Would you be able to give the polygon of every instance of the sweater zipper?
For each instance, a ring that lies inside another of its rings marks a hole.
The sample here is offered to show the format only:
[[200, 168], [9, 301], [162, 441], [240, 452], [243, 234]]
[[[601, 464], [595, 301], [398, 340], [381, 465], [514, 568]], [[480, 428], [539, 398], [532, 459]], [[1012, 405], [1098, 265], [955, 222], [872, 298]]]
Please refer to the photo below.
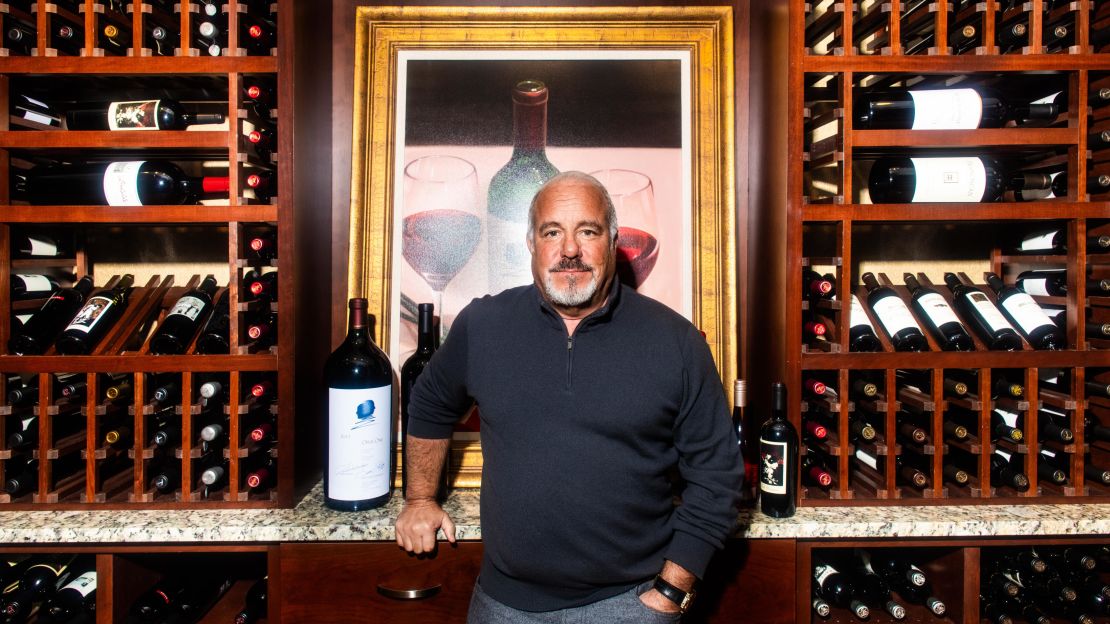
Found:
[[573, 349], [573, 343], [574, 339], [573, 336], [568, 336], [567, 341], [567, 376], [565, 389], [569, 391], [571, 388], [572, 371]]

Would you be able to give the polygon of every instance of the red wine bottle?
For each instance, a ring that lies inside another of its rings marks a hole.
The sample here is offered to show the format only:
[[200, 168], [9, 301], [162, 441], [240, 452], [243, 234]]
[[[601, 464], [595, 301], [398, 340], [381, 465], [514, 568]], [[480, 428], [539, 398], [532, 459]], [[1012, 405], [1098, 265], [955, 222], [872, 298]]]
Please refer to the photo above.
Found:
[[796, 498], [798, 459], [798, 435], [796, 430], [786, 417], [786, 385], [776, 381], [772, 386], [771, 416], [762, 426], [760, 434], [760, 504], [763, 514], [777, 518], [790, 517], [796, 512]]
[[856, 550], [856, 567], [852, 576], [851, 582], [858, 595], [863, 602], [882, 606], [893, 619], [902, 621], [906, 616], [905, 608], [892, 599], [890, 585], [872, 569], [866, 551]]
[[229, 182], [227, 176], [194, 178], [186, 176], [175, 163], [164, 161], [118, 161], [78, 164], [37, 166], [26, 173], [23, 192], [30, 203], [37, 205], [104, 205], [117, 206], [194, 204], [206, 194], [227, 194]]
[[999, 304], [1003, 312], [1013, 324], [1018, 328], [1033, 347], [1040, 350], [1057, 350], [1066, 346], [1066, 339], [1061, 331], [1030, 296], [1014, 287], [1006, 286], [998, 276], [993, 273], [987, 273], [987, 282], [996, 293]]
[[160, 324], [150, 342], [150, 353], [177, 355], [185, 352], [200, 328], [202, 319], [212, 309], [213, 297], [218, 287], [215, 276], [207, 275], [198, 287], [187, 292], [177, 301]]
[[66, 584], [58, 589], [45, 603], [44, 610], [49, 614], [51, 622], [66, 622], [77, 619], [81, 614], [90, 615], [95, 613], [96, 602], [97, 576], [95, 557], [86, 557], [72, 564], [71, 569], [74, 575]]
[[61, 245], [57, 239], [49, 235], [38, 233], [12, 232], [11, 237], [12, 258], [53, 258], [60, 257], [64, 253]]
[[855, 592], [847, 575], [841, 573], [829, 563], [815, 557], [814, 562], [813, 576], [814, 584], [820, 596], [833, 606], [841, 608], [850, 608], [858, 619], [865, 619], [869, 617], [870, 609], [863, 603], [854, 597]]
[[963, 284], [955, 274], [949, 272], [944, 275], [945, 282], [952, 292], [956, 309], [968, 320], [972, 328], [991, 350], [1021, 350], [1022, 346], [1021, 338], [987, 295], [977, 288]]
[[191, 125], [220, 123], [224, 121], [224, 115], [219, 113], [203, 114], [186, 112], [176, 100], [156, 99], [116, 101], [105, 103], [80, 103], [75, 105], [66, 112], [66, 125], [69, 130], [128, 131], [143, 130], [183, 130]]
[[231, 579], [225, 575], [205, 569], [204, 573], [188, 576], [176, 576], [162, 579], [143, 594], [133, 603], [130, 611], [133, 618], [142, 624], [174, 621], [197, 622], [224, 595], [231, 585]]
[[990, 456], [990, 467], [992, 483], [1002, 486], [1008, 486], [1019, 492], [1028, 491], [1030, 484], [1019, 463], [1014, 463], [1014, 457], [1008, 452], [996, 449]]
[[[875, 160], [870, 171], [868, 185], [871, 200], [875, 203], [949, 203], [953, 202], [970, 203], [998, 201], [1006, 189], [1013, 188], [1014, 177], [998, 168], [994, 163], [978, 157], [888, 157]], [[1046, 188], [1051, 184], [1046, 175]]]
[[277, 25], [269, 20], [246, 13], [241, 13], [240, 18], [241, 35], [240, 41], [243, 46], [247, 48], [249, 55], [269, 55], [272, 48], [277, 47]]
[[276, 271], [262, 273], [252, 270], [244, 276], [245, 292], [245, 298], [249, 301], [265, 301], [270, 302], [278, 300], [278, 275]]
[[65, 583], [72, 575], [70, 567], [77, 555], [70, 554], [48, 554], [37, 556], [34, 563], [26, 569], [15, 587], [4, 594], [2, 614], [8, 618], [4, 621], [13, 623], [26, 621], [30, 615], [34, 604], [44, 599], [54, 591], [58, 584]]
[[1028, 120], [1054, 120], [1059, 113], [1057, 104], [1014, 102], [989, 89], [977, 87], [944, 89], [910, 89], [898, 91], [875, 91], [858, 93], [854, 102], [856, 129], [957, 129], [1000, 128], [1010, 121], [1021, 123]]
[[152, 471], [153, 475], [150, 482], [152, 487], [160, 493], [167, 493], [172, 492], [180, 487], [181, 481], [180, 462], [168, 458]]
[[[412, 391], [417, 379], [427, 365], [436, 349], [434, 313], [433, 304], [421, 302], [418, 306], [418, 343], [416, 352], [407, 359], [401, 368], [401, 427], [403, 444], [407, 444], [408, 416], [408, 407]], [[446, 500], [448, 492], [448, 481], [447, 474], [449, 462], [445, 459], [445, 463], [440, 468], [436, 499], [440, 503]], [[407, 458], [402, 463], [402, 495], [407, 497], [408, 463]]]
[[196, 352], [200, 354], [229, 354], [230, 311], [228, 290], [224, 290], [217, 298], [213, 308], [213, 312], [208, 319], [197, 341]]
[[858, 297], [852, 293], [849, 317], [850, 326], [849, 335], [849, 351], [854, 352], [875, 352], [881, 350], [881, 343], [878, 338], [871, 322]]
[[994, 409], [991, 415], [991, 428], [993, 440], [1005, 440], [1016, 443], [1021, 442], [1024, 438], [1023, 430], [1017, 427], [1019, 415], [1012, 412], [999, 409]]
[[267, 348], [275, 343], [277, 338], [277, 315], [272, 313], [265, 313], [248, 320], [246, 332], [246, 337], [250, 346], [257, 349], [262, 349]]
[[545, 182], [559, 173], [546, 157], [548, 88], [538, 80], [525, 80], [518, 83], [512, 91], [514, 148], [511, 158], [491, 179], [488, 194], [489, 293], [495, 294], [512, 287], [532, 283], [529, 254], [526, 244], [528, 207], [534, 195]]
[[12, 301], [23, 300], [42, 299], [59, 289], [59, 284], [50, 276], [39, 274], [12, 274], [10, 280], [10, 297]]
[[181, 428], [179, 423], [168, 420], [162, 420], [155, 423], [153, 435], [151, 435], [150, 444], [157, 447], [170, 448], [174, 447], [181, 442]]
[[253, 190], [256, 199], [267, 202], [272, 200], [278, 191], [276, 175], [270, 172], [261, 171], [249, 174], [245, 179], [246, 186]]
[[911, 294], [911, 305], [918, 313], [919, 318], [923, 318], [934, 337], [945, 351], [974, 351], [974, 344], [966, 329], [947, 302], [937, 291], [921, 285], [911, 273], [904, 273], [904, 281]]
[[1059, 270], [1047, 270], [1025, 271], [1019, 274], [1015, 283], [1016, 287], [1028, 294], [1034, 296], [1067, 296], [1067, 269]]
[[[1066, 425], [1068, 421], [1066, 414], [1047, 408], [1043, 408], [1037, 412], [1038, 430], [1038, 440], [1050, 440], [1067, 444], [1074, 440], [1074, 433]], [[1021, 413], [1017, 420], [1017, 427], [1024, 430], [1025, 413]]]
[[250, 259], [264, 262], [272, 259], [276, 257], [277, 251], [276, 239], [272, 236], [262, 235], [249, 238], [247, 246]]
[[256, 122], [254, 127], [246, 136], [248, 143], [252, 146], [259, 157], [266, 159], [277, 149], [277, 126], [268, 122]]
[[324, 502], [329, 508], [345, 511], [359, 511], [380, 506], [389, 501], [392, 458], [393, 453], [391, 448], [393, 379], [392, 368], [387, 357], [374, 343], [370, 335], [366, 299], [356, 298], [349, 301], [350, 313], [346, 340], [328, 357], [324, 367], [324, 382], [328, 390], [328, 415], [324, 475]]
[[245, 597], [244, 606], [235, 617], [234, 624], [253, 624], [261, 620], [265, 620], [268, 612], [268, 593], [267, 588], [268, 580], [268, 576], [257, 581], [249, 588]]
[[264, 491], [275, 486], [277, 479], [277, 468], [275, 460], [270, 459], [265, 464], [249, 471], [245, 479], [245, 483], [249, 489], [258, 492]]
[[261, 117], [269, 117], [269, 110], [277, 105], [277, 93], [273, 86], [256, 79], [252, 81], [248, 81], [243, 90], [244, 98], [244, 102], [252, 106]]
[[37, 38], [35, 29], [31, 26], [13, 21], [6, 22], [7, 27], [4, 32], [4, 46], [9, 50], [9, 54], [15, 56], [28, 56], [32, 55], [37, 45]]
[[831, 297], [835, 291], [835, 286], [833, 281], [810, 269], [803, 269], [803, 297], [812, 300], [826, 299]]
[[94, 296], [90, 297], [62, 333], [56, 344], [57, 352], [66, 355], [82, 355], [90, 353], [109, 330], [121, 316], [127, 304], [129, 291], [134, 279], [133, 275], [125, 274], [112, 289], [103, 289]]
[[15, 355], [38, 355], [44, 353], [55, 341], [81, 308], [92, 289], [93, 283], [91, 276], [84, 276], [71, 288], [62, 288], [53, 293], [43, 306], [19, 329], [14, 331], [9, 343], [9, 348]]
[[1068, 481], [1068, 471], [1063, 464], [1063, 460], [1052, 451], [1042, 448], [1037, 458], [1037, 470], [1039, 478], [1045, 481], [1053, 483], [1057, 485], [1065, 485]]
[[928, 346], [924, 336], [905, 303], [893, 289], [880, 285], [874, 274], [868, 272], [860, 276], [868, 290], [868, 302], [886, 331], [896, 351], [928, 351]]

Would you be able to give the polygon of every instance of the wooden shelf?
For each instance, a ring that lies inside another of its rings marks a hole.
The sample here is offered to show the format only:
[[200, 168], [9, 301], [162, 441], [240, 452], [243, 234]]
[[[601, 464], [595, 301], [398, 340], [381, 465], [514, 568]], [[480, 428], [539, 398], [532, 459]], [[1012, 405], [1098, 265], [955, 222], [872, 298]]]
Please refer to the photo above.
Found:
[[1077, 144], [1080, 134], [1078, 128], [1003, 128], [999, 129], [955, 130], [920, 130], [909, 132], [902, 130], [853, 130], [852, 141], [853, 147], [889, 147], [896, 148], [919, 147], [936, 147], [949, 148], [969, 146], [980, 146], [1069, 145]]
[[278, 206], [261, 205], [226, 205], [146, 206], [58, 206], [0, 205], [0, 223], [158, 223], [217, 223], [240, 222], [278, 222]]
[[105, 150], [145, 148], [218, 149], [228, 147], [228, 131], [159, 131], [137, 132], [81, 131], [50, 130], [52, 131], [0, 131], [0, 148], [48, 148]]
[[3, 72], [7, 74], [125, 74], [148, 75], [156, 74], [181, 75], [226, 74], [232, 73], [257, 74], [274, 73], [278, 71], [278, 57], [266, 56], [218, 57], [189, 57], [185, 56], [165, 57], [77, 57], [73, 56], [41, 57], [8, 56], [4, 58]]
[[1080, 202], [1048, 201], [1050, 202], [985, 203], [849, 204], [806, 204], [801, 207], [801, 217], [804, 222], [853, 221], [934, 221], [1053, 220], [1073, 218], [1105, 218], [1110, 212], [1110, 202]]

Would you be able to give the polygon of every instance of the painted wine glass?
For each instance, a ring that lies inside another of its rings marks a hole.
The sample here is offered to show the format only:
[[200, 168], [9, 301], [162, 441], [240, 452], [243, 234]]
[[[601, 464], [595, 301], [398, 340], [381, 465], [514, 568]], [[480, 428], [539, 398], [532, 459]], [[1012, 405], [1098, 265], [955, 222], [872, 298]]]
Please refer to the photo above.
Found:
[[402, 240], [402, 254], [406, 261], [425, 281], [432, 290], [435, 310], [440, 317], [441, 334], [446, 334], [442, 305], [444, 289], [466, 264], [475, 252], [481, 235], [481, 220], [479, 216], [479, 199], [477, 175], [474, 166], [464, 159], [445, 155], [430, 155], [411, 161], [404, 169]]
[[607, 189], [614, 204], [619, 225], [617, 247], [617, 273], [622, 282], [638, 289], [649, 277], [658, 259], [659, 243], [657, 238], [658, 228], [653, 183], [647, 175], [636, 171], [621, 169], [606, 169], [591, 172]]

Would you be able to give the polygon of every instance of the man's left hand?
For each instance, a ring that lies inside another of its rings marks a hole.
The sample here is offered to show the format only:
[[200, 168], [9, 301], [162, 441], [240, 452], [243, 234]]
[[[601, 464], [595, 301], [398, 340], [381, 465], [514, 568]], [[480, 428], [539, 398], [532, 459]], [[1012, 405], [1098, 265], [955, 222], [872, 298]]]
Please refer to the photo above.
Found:
[[675, 614], [680, 612], [679, 606], [664, 596], [652, 587], [649, 590], [640, 595], [639, 599], [650, 609], [661, 612], [671, 614]]

